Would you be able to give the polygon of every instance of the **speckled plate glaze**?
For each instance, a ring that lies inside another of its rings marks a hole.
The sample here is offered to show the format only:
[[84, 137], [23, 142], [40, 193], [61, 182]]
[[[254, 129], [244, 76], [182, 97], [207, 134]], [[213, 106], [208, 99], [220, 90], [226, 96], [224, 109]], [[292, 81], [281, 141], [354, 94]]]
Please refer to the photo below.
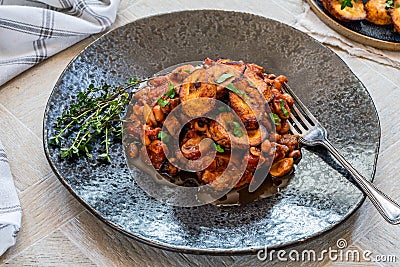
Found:
[[323, 150], [303, 150], [303, 158], [289, 184], [279, 193], [269, 198], [238, 207], [220, 207], [209, 205], [192, 208], [182, 208], [164, 205], [150, 197], [136, 185], [127, 167], [121, 145], [112, 145], [113, 164], [99, 164], [95, 159], [62, 160], [58, 149], [49, 145], [49, 139], [54, 132], [54, 121], [73, 100], [74, 96], [92, 82], [98, 84], [104, 81], [113, 84], [120, 84], [132, 76], [147, 77], [167, 67], [183, 62], [202, 60], [207, 57], [240, 59], [265, 66], [268, 72], [287, 75], [291, 85], [329, 131], [331, 140], [351, 163], [366, 177], [373, 179], [379, 146], [380, 134], [379, 120], [373, 103], [366, 89], [340, 58], [330, 50], [306, 35], [284, 24], [251, 14], [209, 10], [205, 11], [190, 11], [161, 15], [142, 19], [109, 32], [94, 42], [78, 55], [67, 67], [56, 84], [47, 105], [44, 120], [44, 148], [50, 164], [65, 187], [94, 214], [105, 223], [127, 235], [150, 245], [180, 252], [220, 254], [249, 253], [257, 251], [265, 246], [272, 248], [287, 246], [319, 235], [339, 224], [353, 213], [363, 202], [364, 196], [348, 178], [348, 174]]
[[[343, 22], [338, 20], [328, 13], [324, 8], [322, 4], [321, 0], [307, 0], [312, 9], [320, 19], [330, 27], [341, 34], [351, 39], [360, 43], [382, 49], [400, 51], [400, 34], [395, 32], [393, 25], [381, 26], [376, 25], [365, 20], [352, 22]], [[364, 3], [368, 2], [368, 0], [363, 0]]]

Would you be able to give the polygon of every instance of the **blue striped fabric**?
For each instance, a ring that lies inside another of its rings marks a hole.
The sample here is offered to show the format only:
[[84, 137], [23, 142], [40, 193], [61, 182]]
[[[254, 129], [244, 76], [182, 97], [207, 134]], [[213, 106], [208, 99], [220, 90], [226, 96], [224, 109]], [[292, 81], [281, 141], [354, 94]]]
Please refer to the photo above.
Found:
[[120, 0], [101, 1], [96, 0], [0, 0], [0, 36], [7, 36], [7, 38], [0, 38], [0, 71], [0, 85], [1, 85], [25, 70], [94, 33], [102, 32], [111, 26], [115, 19], [117, 10]]
[[15, 244], [17, 235], [21, 226], [21, 221], [22, 211], [15, 187], [13, 181], [6, 153], [1, 143], [0, 144], [0, 211], [0, 257], [11, 245]]

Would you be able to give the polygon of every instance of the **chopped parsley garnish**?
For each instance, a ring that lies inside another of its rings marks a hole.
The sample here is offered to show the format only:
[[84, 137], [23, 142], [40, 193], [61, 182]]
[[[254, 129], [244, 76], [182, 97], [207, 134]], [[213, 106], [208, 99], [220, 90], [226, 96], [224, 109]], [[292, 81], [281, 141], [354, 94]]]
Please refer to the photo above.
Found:
[[394, 0], [386, 0], [385, 9], [388, 9], [386, 10], [394, 8]]
[[[386, 0], [385, 9], [393, 9], [395, 8], [394, 3], [395, 5], [395, 1], [393, 0]], [[400, 4], [398, 4], [397, 3], [396, 8], [400, 8]]]
[[215, 148], [217, 152], [222, 153], [225, 151], [223, 147], [218, 144], [216, 144], [214, 143]]
[[233, 132], [234, 136], [238, 137], [242, 137], [243, 135], [243, 133], [241, 127], [239, 123], [234, 121], [230, 121], [229, 120], [228, 125], [231, 125], [233, 128]]
[[288, 111], [285, 106], [285, 101], [282, 99], [280, 99], [280, 106], [285, 117], [289, 116], [290, 115]]
[[[353, 8], [351, 7], [353, 7], [352, 0], [342, 0], [341, 4], [341, 8], [342, 10], [347, 7]], [[353, 1], [358, 2], [358, 0], [355, 0]]]
[[165, 107], [171, 103], [167, 100], [162, 99], [164, 98], [159, 98], [157, 103], [158, 103], [159, 106], [164, 107]]
[[249, 85], [252, 87], [256, 87], [256, 85], [251, 81], [249, 81]]
[[228, 79], [234, 76], [234, 74], [227, 73], [222, 75], [221, 75], [216, 82], [220, 84], [221, 83], [222, 83]]
[[222, 107], [218, 107], [218, 111], [221, 112], [227, 112], [232, 110], [227, 106], [220, 106]]
[[271, 119], [277, 127], [278, 126], [280, 125], [280, 119], [278, 115], [274, 113], [270, 113], [269, 115]]
[[246, 94], [245, 93], [237, 88], [233, 83], [231, 83], [227, 85], [226, 88], [231, 91], [237, 94], [242, 96]]
[[158, 133], [158, 138], [164, 143], [168, 143], [170, 139], [169, 135], [165, 132], [161, 131]]
[[170, 90], [164, 95], [167, 96], [168, 98], [172, 98], [171, 99], [175, 97], [176, 93], [174, 89], [174, 86], [172, 85], [168, 85], [168, 86]]
[[[176, 93], [174, 89], [174, 86], [170, 84], [168, 85], [169, 91], [163, 95], [171, 99], [175, 97]], [[157, 102], [159, 106], [164, 107], [170, 104], [171, 103], [167, 100], [163, 99], [163, 97], [160, 97]]]
[[190, 74], [192, 72], [189, 70], [184, 70], [184, 72]]

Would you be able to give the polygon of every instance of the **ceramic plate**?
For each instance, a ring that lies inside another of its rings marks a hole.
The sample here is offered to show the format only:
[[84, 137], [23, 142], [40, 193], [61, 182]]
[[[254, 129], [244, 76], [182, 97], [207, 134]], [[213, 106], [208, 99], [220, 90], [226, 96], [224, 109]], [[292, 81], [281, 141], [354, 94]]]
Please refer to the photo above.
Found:
[[[355, 41], [378, 48], [383, 49], [391, 50], [400, 51], [400, 34], [395, 32], [393, 25], [381, 26], [376, 25], [365, 20], [353, 22], [343, 22], [338, 20], [328, 13], [323, 7], [321, 0], [307, 0], [312, 9], [320, 19], [330, 27], [339, 33]], [[368, 1], [364, 0], [364, 4]]]
[[202, 60], [207, 57], [216, 59], [222, 57], [253, 62], [265, 67], [268, 72], [287, 75], [292, 87], [329, 131], [331, 140], [349, 161], [368, 179], [373, 179], [380, 140], [379, 120], [373, 103], [366, 89], [340, 58], [330, 50], [306, 35], [284, 24], [251, 14], [209, 10], [205, 11], [189, 11], [161, 15], [142, 19], [109, 32], [91, 44], [68, 65], [56, 84], [47, 105], [44, 118], [44, 147], [49, 163], [61, 181], [75, 197], [103, 222], [131, 237], [154, 246], [182, 252], [224, 254], [253, 252], [265, 247], [282, 247], [317, 236], [333, 228], [352, 214], [363, 202], [364, 196], [348, 178], [348, 174], [323, 150], [303, 150], [303, 158], [289, 184], [274, 196], [239, 207], [220, 207], [209, 205], [191, 208], [182, 208], [165, 205], [150, 197], [134, 183], [126, 164], [122, 147], [118, 144], [111, 146], [113, 162], [109, 164], [101, 164], [94, 159], [65, 160], [60, 158], [59, 149], [49, 145], [49, 139], [54, 133], [56, 119], [73, 100], [75, 95], [93, 82], [98, 85], [104, 81], [116, 85], [124, 82], [131, 76], [144, 78], [170, 66], [185, 62]]

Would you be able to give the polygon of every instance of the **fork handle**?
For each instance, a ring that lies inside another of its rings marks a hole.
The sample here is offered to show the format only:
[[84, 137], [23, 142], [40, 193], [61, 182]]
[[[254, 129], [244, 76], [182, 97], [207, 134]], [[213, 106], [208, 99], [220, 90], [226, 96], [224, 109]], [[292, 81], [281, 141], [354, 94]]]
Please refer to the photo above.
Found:
[[351, 165], [338, 151], [328, 140], [322, 142], [322, 145], [328, 149], [333, 155], [351, 174], [354, 178], [358, 185], [362, 188], [363, 192], [367, 195], [373, 204], [384, 218], [387, 221], [392, 224], [400, 224], [400, 205], [378, 189], [375, 185], [366, 179], [354, 168]]

